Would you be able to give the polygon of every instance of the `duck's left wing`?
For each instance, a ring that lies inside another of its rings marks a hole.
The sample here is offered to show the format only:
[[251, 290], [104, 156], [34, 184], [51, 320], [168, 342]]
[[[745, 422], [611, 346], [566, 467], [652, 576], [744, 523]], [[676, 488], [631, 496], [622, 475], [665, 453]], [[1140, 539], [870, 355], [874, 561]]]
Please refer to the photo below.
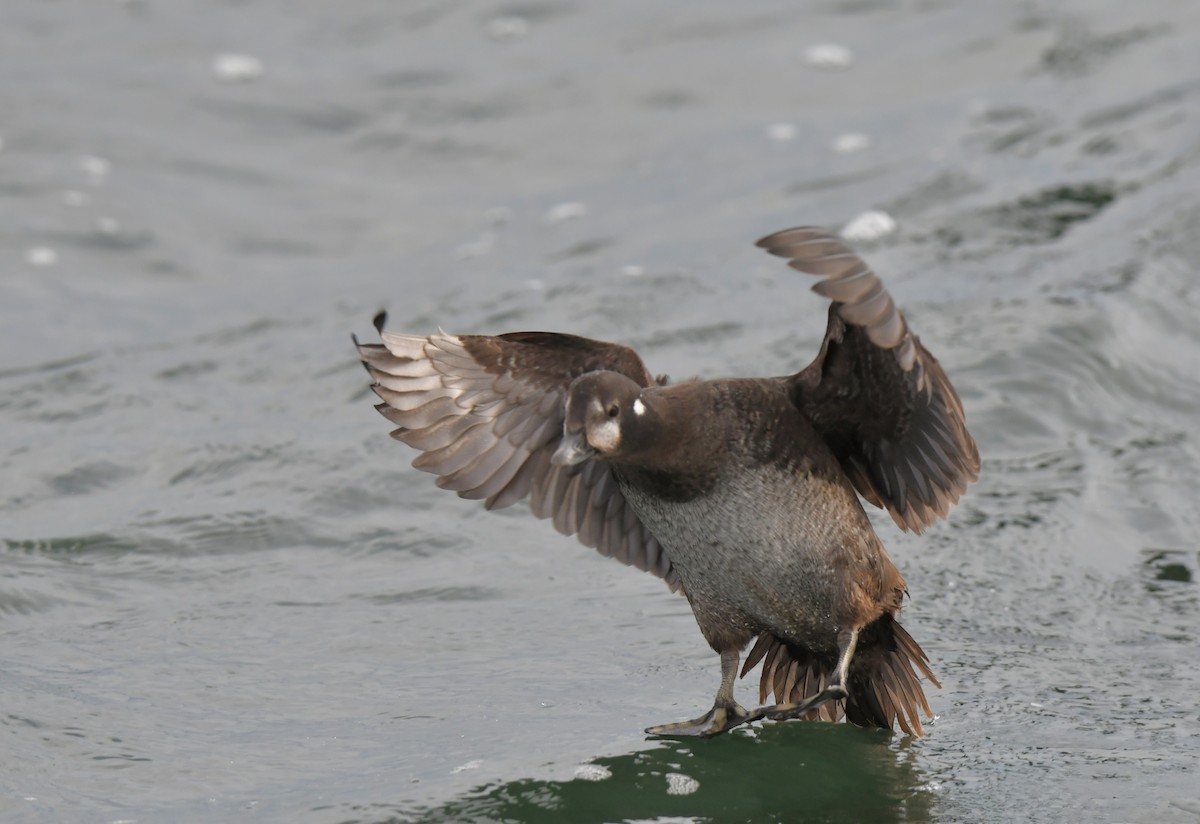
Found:
[[978, 475], [980, 460], [976, 444], [966, 427], [963, 405], [940, 364], [910, 331], [903, 316], [873, 270], [837, 238], [815, 227], [801, 227], [774, 233], [756, 244], [772, 254], [787, 258], [794, 269], [824, 277], [812, 289], [831, 300], [826, 336], [818, 356], [810, 365], [790, 379], [794, 403], [808, 417], [831, 448], [859, 493], [876, 506], [886, 507], [900, 528], [920, 532], [946, 513]]
[[594, 459], [569, 467], [551, 465], [550, 459], [562, 438], [565, 392], [575, 377], [595, 370], [617, 371], [645, 387], [654, 381], [634, 349], [561, 333], [525, 332], [495, 336], [436, 334], [429, 337], [382, 332], [382, 344], [355, 343], [382, 402], [375, 407], [398, 427], [391, 435], [422, 452], [413, 462], [414, 467], [437, 475], [437, 486], [456, 491], [460, 497], [484, 500], [487, 509], [506, 507], [528, 497], [534, 516], [552, 519], [557, 530], [610, 557], [662, 577], [674, 591], [681, 585], [666, 553], [627, 504], [607, 465]]

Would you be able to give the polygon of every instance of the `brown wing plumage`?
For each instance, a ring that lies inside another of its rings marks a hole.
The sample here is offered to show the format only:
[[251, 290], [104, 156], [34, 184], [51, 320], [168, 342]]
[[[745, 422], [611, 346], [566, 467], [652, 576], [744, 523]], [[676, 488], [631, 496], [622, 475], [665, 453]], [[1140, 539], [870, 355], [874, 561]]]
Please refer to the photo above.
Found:
[[978, 474], [980, 463], [977, 447], [966, 427], [962, 404], [941, 366], [910, 330], [886, 289], [868, 265], [836, 238], [817, 228], [801, 227], [772, 234], [756, 244], [772, 254], [787, 258], [794, 269], [824, 277], [812, 289], [833, 302], [823, 345], [815, 361], [792, 378], [794, 400], [830, 446], [859, 493], [874, 505], [886, 507], [900, 528], [920, 532], [948, 511]]
[[596, 370], [618, 371], [645, 387], [653, 382], [637, 354], [627, 347], [569, 335], [535, 332], [515, 333], [496, 336], [457, 336], [440, 332], [429, 337], [381, 332], [382, 344], [356, 344], [382, 403], [375, 407], [398, 427], [391, 435], [422, 452], [412, 463], [414, 467], [437, 475], [437, 486], [456, 491], [462, 498], [483, 499], [488, 509], [505, 507], [528, 497], [534, 516], [552, 519], [555, 528], [610, 557], [662, 577], [674, 591], [680, 583], [667, 555], [626, 503], [606, 464], [590, 460], [573, 467], [556, 467], [549, 461], [562, 436], [565, 393], [574, 377]]

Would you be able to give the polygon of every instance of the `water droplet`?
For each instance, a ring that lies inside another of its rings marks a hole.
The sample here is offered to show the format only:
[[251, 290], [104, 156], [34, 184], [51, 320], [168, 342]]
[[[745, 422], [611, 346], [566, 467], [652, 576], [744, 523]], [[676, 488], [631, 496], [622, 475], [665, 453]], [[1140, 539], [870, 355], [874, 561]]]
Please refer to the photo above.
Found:
[[829, 43], [823, 43], [810, 46], [804, 51], [804, 60], [809, 66], [822, 69], [841, 69], [850, 67], [853, 62], [853, 55], [850, 49], [839, 44]]
[[212, 66], [213, 75], [219, 80], [225, 82], [249, 82], [260, 78], [264, 72], [264, 66], [259, 59], [249, 55], [228, 53], [218, 55], [213, 59]]
[[862, 213], [847, 223], [840, 232], [841, 236], [847, 240], [854, 241], [873, 241], [887, 236], [895, 232], [897, 228], [897, 224], [894, 218], [882, 211], [872, 210]]

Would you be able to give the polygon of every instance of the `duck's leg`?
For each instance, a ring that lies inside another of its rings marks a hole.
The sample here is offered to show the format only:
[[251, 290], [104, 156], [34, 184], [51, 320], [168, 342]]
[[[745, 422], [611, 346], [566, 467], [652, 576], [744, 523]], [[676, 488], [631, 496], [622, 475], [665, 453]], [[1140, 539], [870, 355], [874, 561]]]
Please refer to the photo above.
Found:
[[796, 702], [790, 702], [761, 707], [750, 713], [748, 720], [754, 720], [764, 717], [771, 720], [778, 721], [801, 717], [810, 711], [829, 701], [847, 698], [848, 670], [857, 645], [859, 630], [856, 628], [839, 634], [840, 657], [834, 672], [834, 677], [826, 687], [815, 694]]
[[738, 649], [728, 649], [721, 653], [721, 662], [722, 678], [713, 707], [706, 715], [687, 721], [654, 726], [644, 730], [648, 735], [685, 737], [700, 736], [707, 737], [719, 734], [761, 716], [753, 715], [734, 700], [733, 690], [740, 657]]

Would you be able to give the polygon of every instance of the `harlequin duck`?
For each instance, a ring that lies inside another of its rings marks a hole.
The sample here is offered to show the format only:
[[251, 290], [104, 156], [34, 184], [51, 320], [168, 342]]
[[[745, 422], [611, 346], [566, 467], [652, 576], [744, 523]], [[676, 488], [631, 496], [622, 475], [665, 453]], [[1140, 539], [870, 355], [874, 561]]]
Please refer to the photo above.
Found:
[[[497, 509], [527, 498], [533, 514], [603, 554], [659, 576], [688, 599], [700, 630], [721, 660], [721, 679], [712, 710], [697, 719], [647, 728], [652, 736], [714, 735], [756, 719], [821, 719], [923, 734], [920, 715], [932, 715], [917, 672], [937, 686], [924, 652], [896, 620], [907, 585], [872, 528], [859, 498], [887, 510], [901, 529], [919, 532], [944, 516], [978, 474], [980, 459], [959, 398], [939, 364], [915, 336], [874, 272], [839, 240], [817, 228], [802, 227], [771, 234], [757, 244], [801, 271], [823, 277], [812, 289], [831, 301], [825, 338], [813, 363], [791, 376], [668, 383], [654, 378], [636, 353], [626, 346], [558, 333], [520, 332], [495, 336], [438, 334], [422, 336], [383, 332], [383, 315], [376, 319], [382, 344], [356, 344], [396, 438], [421, 452], [412, 465], [437, 475], [437, 485]], [[747, 711], [733, 697], [741, 652], [754, 640], [741, 675], [763, 660], [759, 703], [773, 692], [775, 703]]]

